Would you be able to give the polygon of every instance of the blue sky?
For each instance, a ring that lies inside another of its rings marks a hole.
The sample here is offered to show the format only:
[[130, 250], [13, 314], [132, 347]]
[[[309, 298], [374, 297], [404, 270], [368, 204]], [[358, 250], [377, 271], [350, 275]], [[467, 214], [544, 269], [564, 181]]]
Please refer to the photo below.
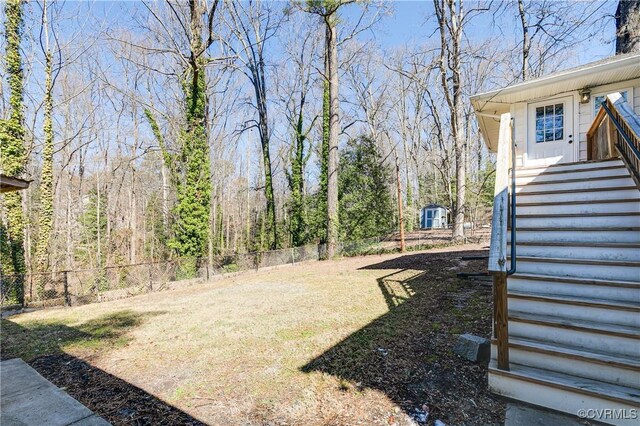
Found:
[[[438, 42], [432, 1], [393, 1], [394, 14], [383, 18], [372, 31], [360, 35], [364, 38], [374, 38], [376, 43], [384, 49], [391, 49], [404, 45], [411, 46]], [[139, 1], [102, 1], [84, 2], [68, 1], [64, 6], [63, 18], [60, 22], [62, 33], [72, 34], [78, 27], [88, 32], [99, 32], [101, 27], [109, 29], [129, 27], [132, 21], [131, 14], [137, 13], [144, 17], [147, 13]], [[515, 21], [515, 17], [505, 13], [494, 22], [492, 13], [486, 13], [471, 20], [466, 30], [466, 36], [475, 41], [485, 40], [499, 33], [498, 26], [502, 33], [502, 39], [497, 42], [513, 46], [520, 40], [521, 34], [519, 24]], [[606, 19], [606, 25], [602, 26], [602, 32], [581, 45], [572, 47], [568, 59], [560, 66], [564, 68], [600, 59], [614, 54], [614, 23], [612, 17]], [[353, 5], [345, 8], [342, 19], [347, 24], [357, 17], [361, 6]], [[600, 7], [599, 14], [613, 15], [618, 1], [609, 1], [595, 4]], [[29, 7], [31, 15], [28, 19], [39, 21], [40, 9], [32, 2]], [[593, 6], [593, 3], [574, 2], [575, 7]], [[39, 22], [33, 22], [31, 29], [36, 37]], [[480, 3], [468, 1], [464, 4], [469, 8]], [[33, 70], [38, 72], [42, 69], [39, 64], [34, 64]], [[280, 52], [272, 51], [277, 57]], [[35, 97], [39, 99], [39, 95], [36, 90]], [[283, 7], [288, 2], [281, 1]]]
[[[391, 47], [405, 44], [419, 44], [424, 42], [433, 32], [436, 28], [433, 5], [432, 1], [416, 0], [393, 1], [394, 14], [384, 19], [376, 33], [376, 39], [384, 47]], [[581, 46], [571, 52], [576, 63], [572, 65], [594, 61], [615, 54], [613, 39], [615, 28], [613, 17], [618, 1], [604, 1], [598, 0], [597, 4], [602, 7], [598, 12], [612, 16], [605, 21], [605, 25], [600, 36], [591, 38], [587, 44], [588, 48]], [[492, 28], [492, 14], [486, 13], [474, 18], [470, 22], [466, 32], [468, 37], [483, 39], [489, 37], [497, 32], [497, 28]], [[497, 24], [502, 26], [505, 42], [517, 42], [521, 36], [520, 24], [509, 16], [503, 16]], [[585, 1], [573, 1], [574, 7], [580, 8], [590, 3]], [[469, 1], [464, 6], [469, 8], [480, 3]]]
[[[436, 27], [432, 0], [404, 0], [391, 2], [393, 11], [392, 15], [384, 17], [370, 33], [360, 35], [364, 38], [374, 38], [382, 48], [392, 48], [397, 46], [423, 44], [434, 34]], [[126, 26], [132, 13], [144, 13], [144, 8], [138, 1], [106, 1], [99, 0], [84, 2], [81, 6], [75, 1], [68, 1], [64, 7], [65, 12], [76, 15], [77, 19], [63, 23], [63, 32], [66, 26], [87, 25], [87, 22], [102, 23], [106, 20], [114, 26]], [[574, 7], [579, 8], [595, 5], [599, 6], [598, 15], [607, 14], [611, 17], [606, 19], [601, 34], [592, 38], [586, 43], [571, 49], [570, 62], [567, 67], [600, 59], [614, 54], [613, 34], [615, 30], [613, 16], [618, 0], [597, 1], [597, 3], [573, 0]], [[521, 32], [519, 25], [514, 16], [503, 14], [494, 22], [492, 13], [485, 13], [472, 19], [466, 29], [466, 36], [474, 40], [481, 40], [501, 32], [505, 43], [514, 44], [520, 40]], [[360, 6], [350, 5], [342, 12], [344, 21], [354, 20], [359, 14]], [[464, 4], [467, 9], [483, 4], [475, 1], [466, 1]], [[500, 2], [496, 0], [492, 4], [492, 9], [496, 9]], [[34, 15], [39, 15], [39, 9], [33, 5]], [[288, 1], [274, 0], [286, 5]], [[87, 29], [93, 29], [90, 24]]]

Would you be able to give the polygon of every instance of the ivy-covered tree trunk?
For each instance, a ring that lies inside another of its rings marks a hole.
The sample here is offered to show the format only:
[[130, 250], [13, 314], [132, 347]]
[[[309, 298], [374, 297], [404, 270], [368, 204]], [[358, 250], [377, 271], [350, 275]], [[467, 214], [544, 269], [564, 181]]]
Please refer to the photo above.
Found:
[[330, 259], [336, 255], [336, 250], [339, 228], [338, 201], [338, 155], [339, 113], [338, 86], [337, 28], [336, 27], [337, 16], [335, 13], [325, 17], [326, 29], [327, 56], [329, 87], [329, 124], [328, 153], [328, 167], [327, 173], [328, 177], [327, 196], [327, 257]]
[[180, 275], [185, 278], [195, 275], [197, 265], [194, 259], [206, 256], [208, 252], [208, 241], [210, 237], [211, 197], [212, 188], [210, 176], [210, 155], [208, 141], [207, 123], [206, 60], [203, 56], [205, 49], [202, 39], [202, 3], [197, 0], [191, 0], [189, 4], [190, 10], [190, 55], [181, 82], [184, 95], [185, 126], [180, 133], [176, 155], [169, 151], [164, 141], [158, 124], [149, 110], [144, 111], [162, 151], [164, 161], [170, 172], [171, 180], [176, 192], [176, 203], [173, 209], [174, 217], [172, 236], [168, 243], [178, 257], [189, 258], [182, 263]]
[[289, 178], [289, 184], [291, 192], [291, 215], [290, 222], [291, 242], [293, 246], [300, 246], [305, 244], [308, 239], [308, 223], [305, 209], [304, 194], [304, 181], [305, 147], [306, 135], [303, 128], [303, 114], [304, 96], [302, 96], [295, 131], [295, 142], [293, 155], [291, 157], [291, 172]]
[[[48, 47], [48, 30], [47, 5], [46, 0], [43, 5], [43, 19], [42, 23], [45, 40], [45, 76], [44, 121], [44, 142], [42, 154], [42, 168], [40, 182], [40, 208], [38, 222], [38, 238], [36, 246], [36, 253], [37, 271], [43, 273], [49, 270], [49, 259], [48, 252], [53, 225], [53, 137], [52, 114], [53, 106], [52, 83], [52, 54]], [[47, 277], [41, 276], [38, 282], [38, 293], [42, 294]]]
[[[0, 121], [0, 171], [4, 174], [11, 176], [18, 176], [24, 171], [25, 159], [24, 135], [23, 74], [20, 47], [22, 34], [23, 14], [21, 0], [8, 0], [5, 4], [5, 27], [6, 49], [5, 59], [9, 89], [9, 101], [10, 113], [8, 119]], [[23, 244], [24, 236], [24, 221], [22, 207], [22, 197], [19, 191], [3, 195], [3, 208], [6, 220], [0, 227], [0, 271], [3, 275], [10, 274], [24, 274], [26, 270]], [[23, 304], [24, 300], [24, 290], [22, 284], [22, 279], [18, 279], [7, 297], [16, 303]]]
[[[326, 230], [327, 220], [327, 202], [328, 180], [329, 135], [329, 121], [330, 117], [329, 112], [329, 104], [330, 100], [329, 95], [329, 84], [325, 78], [323, 85], [323, 99], [322, 122], [322, 137], [320, 153], [320, 165], [319, 188], [317, 208], [318, 214], [317, 223], [322, 225], [323, 232], [320, 233], [320, 242], [326, 243], [327, 234]], [[327, 71], [326, 58], [325, 60], [325, 75]]]

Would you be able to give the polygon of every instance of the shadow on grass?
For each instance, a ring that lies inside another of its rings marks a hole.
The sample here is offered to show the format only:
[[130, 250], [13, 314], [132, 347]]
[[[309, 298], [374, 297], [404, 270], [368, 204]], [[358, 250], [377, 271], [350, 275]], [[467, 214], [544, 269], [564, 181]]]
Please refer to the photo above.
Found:
[[438, 417], [448, 424], [488, 424], [500, 421], [502, 406], [487, 390], [486, 367], [467, 362], [452, 352], [458, 334], [469, 333], [490, 338], [491, 326], [491, 289], [477, 282], [458, 278], [455, 273], [462, 271], [481, 271], [486, 269], [486, 260], [461, 261], [461, 257], [483, 255], [485, 251], [461, 251], [457, 252], [410, 254], [363, 267], [368, 270], [380, 270], [381, 274], [376, 281], [389, 308], [388, 312], [352, 334], [303, 366], [300, 370], [307, 373], [320, 372], [332, 375], [340, 379], [340, 389], [345, 392], [356, 392], [364, 388], [371, 388], [382, 392], [420, 423], [424, 418], [423, 413], [430, 412], [429, 423]]
[[97, 351], [104, 352], [126, 345], [129, 341], [128, 333], [147, 319], [165, 313], [160, 311], [143, 313], [124, 310], [92, 319], [73, 327], [60, 322], [27, 322], [22, 325], [9, 320], [2, 320], [0, 334], [2, 339], [1, 350], [2, 359], [19, 357], [24, 359], [43, 376], [59, 387], [100, 416], [115, 425], [144, 425], [167, 424], [202, 425], [203, 423], [141, 389], [86, 362], [63, 352], [68, 346], [87, 348]]
[[112, 349], [124, 346], [131, 339], [126, 335], [129, 331], [138, 326], [147, 318], [163, 314], [165, 312], [155, 312], [139, 313], [128, 310], [123, 310], [86, 321], [76, 326], [69, 326], [60, 321], [32, 321], [19, 324], [10, 320], [1, 320], [0, 327], [0, 333], [2, 337], [1, 354], [2, 359], [18, 357], [28, 361], [36, 356], [61, 353], [65, 347], [74, 346], [92, 349]]

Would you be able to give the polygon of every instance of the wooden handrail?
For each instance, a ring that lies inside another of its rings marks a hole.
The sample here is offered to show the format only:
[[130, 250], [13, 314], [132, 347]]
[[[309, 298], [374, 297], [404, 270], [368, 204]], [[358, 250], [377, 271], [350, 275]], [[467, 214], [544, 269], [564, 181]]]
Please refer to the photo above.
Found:
[[619, 156], [630, 172], [636, 184], [640, 190], [640, 118], [619, 93], [608, 94], [603, 104], [607, 107], [601, 107], [587, 133], [588, 160], [600, 160]]
[[491, 234], [491, 240], [488, 269], [493, 277], [493, 297], [494, 311], [493, 320], [494, 336], [497, 341], [497, 365], [499, 369], [509, 370], [507, 279], [507, 234], [509, 214], [509, 172], [511, 163], [512, 147], [512, 122], [510, 113], [501, 114], [496, 165], [496, 174]]

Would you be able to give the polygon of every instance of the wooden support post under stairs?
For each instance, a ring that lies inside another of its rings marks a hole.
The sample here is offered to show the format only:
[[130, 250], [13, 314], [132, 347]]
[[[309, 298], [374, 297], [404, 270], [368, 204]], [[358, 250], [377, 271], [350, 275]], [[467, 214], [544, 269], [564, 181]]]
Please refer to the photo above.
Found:
[[503, 272], [493, 272], [493, 298], [494, 304], [493, 321], [494, 337], [497, 341], [497, 365], [499, 369], [509, 371], [509, 350], [508, 327], [508, 313], [507, 290], [507, 275]]
[[499, 370], [509, 370], [509, 346], [508, 323], [507, 282], [507, 252], [508, 240], [507, 235], [509, 211], [509, 189], [508, 184], [512, 138], [512, 122], [510, 113], [501, 114], [500, 131], [496, 162], [496, 175], [494, 193], [494, 202], [493, 209], [491, 243], [488, 264], [488, 270], [493, 275], [494, 332], [498, 347], [497, 358], [497, 365]]

